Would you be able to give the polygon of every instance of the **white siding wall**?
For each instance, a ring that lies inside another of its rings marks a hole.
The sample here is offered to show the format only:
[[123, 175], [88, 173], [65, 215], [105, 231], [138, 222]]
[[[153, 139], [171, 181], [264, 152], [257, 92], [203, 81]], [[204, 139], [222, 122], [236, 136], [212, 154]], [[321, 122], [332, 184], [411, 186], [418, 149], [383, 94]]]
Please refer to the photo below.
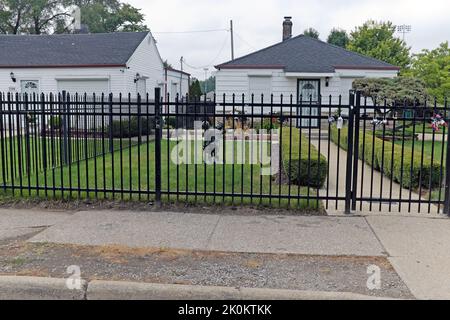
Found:
[[[242, 101], [241, 95], [245, 93], [247, 104], [251, 99], [251, 95], [249, 83], [249, 77], [258, 75], [267, 76], [271, 76], [272, 90], [274, 97], [274, 102], [279, 104], [281, 95], [283, 95], [283, 101], [287, 103], [290, 101], [290, 95], [293, 95], [294, 104], [297, 100], [297, 83], [299, 78], [293, 77], [286, 77], [284, 71], [280, 70], [269, 70], [237, 69], [235, 70], [227, 69], [216, 71], [216, 90], [218, 101], [222, 101], [224, 93], [227, 96], [226, 101], [231, 103], [233, 92], [236, 96], [236, 102]], [[340, 95], [342, 104], [347, 104], [349, 99], [349, 91], [352, 87], [352, 83], [356, 78], [371, 77], [385, 77], [392, 78], [397, 76], [397, 71], [355, 70], [336, 70], [335, 76], [329, 79], [329, 83], [327, 88], [325, 78], [320, 78], [321, 82], [321, 90], [322, 100], [325, 104], [329, 102], [330, 94], [332, 98], [332, 104], [338, 104]], [[270, 96], [264, 96], [264, 102], [270, 102]], [[261, 96], [255, 97], [255, 101], [260, 102]], [[313, 74], [307, 78], [314, 79]]]
[[[167, 77], [166, 81], [167, 85], [167, 91], [170, 95], [170, 99], [171, 101], [175, 101], [176, 93], [178, 93], [180, 98], [186, 96], [186, 95], [189, 91], [189, 76], [186, 74], [179, 72], [171, 70], [167, 70]], [[181, 88], [180, 86], [181, 83]]]
[[[124, 76], [120, 68], [47, 68], [25, 69], [20, 68], [18, 69], [0, 69], [0, 92], [14, 92], [21, 93], [20, 84], [21, 80], [39, 80], [39, 91], [45, 93], [57, 93], [58, 89], [57, 83], [58, 79], [70, 79], [74, 80], [83, 79], [109, 79], [109, 91], [116, 95], [123, 90]], [[16, 83], [12, 82], [10, 75], [11, 71], [15, 74], [17, 81]]]
[[125, 81], [124, 88], [133, 95], [137, 95], [137, 87], [134, 81], [134, 79], [137, 73], [148, 78], [146, 82], [147, 92], [152, 100], [154, 96], [154, 87], [160, 87], [163, 91], [164, 75], [164, 71], [163, 62], [159, 54], [155, 41], [149, 32], [146, 38], [145, 38], [130, 59], [127, 64], [129, 68], [125, 73]]

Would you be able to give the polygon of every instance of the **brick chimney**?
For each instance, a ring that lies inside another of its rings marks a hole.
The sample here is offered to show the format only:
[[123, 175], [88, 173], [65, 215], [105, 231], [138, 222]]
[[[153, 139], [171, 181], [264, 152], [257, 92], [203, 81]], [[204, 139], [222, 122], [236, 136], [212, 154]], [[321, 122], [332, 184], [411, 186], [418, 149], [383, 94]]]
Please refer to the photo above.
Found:
[[291, 20], [293, 18], [289, 16], [285, 16], [287, 17], [284, 17], [283, 28], [283, 41], [290, 39], [292, 36], [292, 28], [293, 24]]

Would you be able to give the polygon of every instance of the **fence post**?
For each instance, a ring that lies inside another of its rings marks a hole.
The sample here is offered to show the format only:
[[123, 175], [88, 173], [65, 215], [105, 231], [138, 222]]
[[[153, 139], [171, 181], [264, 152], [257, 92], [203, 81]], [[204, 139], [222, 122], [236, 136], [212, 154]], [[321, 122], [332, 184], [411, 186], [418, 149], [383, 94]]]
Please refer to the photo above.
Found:
[[113, 94], [111, 93], [110, 92], [108, 100], [109, 106], [109, 151], [112, 155], [114, 153], [113, 128]]
[[161, 128], [162, 130], [160, 110], [161, 92], [161, 88], [155, 88], [155, 199], [157, 204], [160, 204], [161, 200], [161, 141], [162, 135]]
[[67, 93], [66, 91], [62, 91], [62, 106], [63, 112], [62, 116], [63, 130], [63, 146], [62, 144], [63, 150], [62, 149], [64, 165], [65, 164], [66, 165], [69, 163], [68, 158], [68, 131], [69, 123], [68, 125], [67, 105], [66, 101], [67, 97]]
[[[444, 214], [446, 214], [450, 216], [450, 128], [448, 128], [447, 131], [447, 139], [446, 160], [446, 167], [445, 192]], [[444, 106], [445, 109], [448, 113], [447, 106], [447, 99], [445, 99]], [[445, 113], [444, 117], [447, 122], [448, 120], [448, 115], [446, 114]]]
[[41, 111], [41, 126], [42, 146], [43, 164], [43, 168], [45, 172], [47, 169], [47, 131], [45, 121], [45, 94], [41, 93], [40, 97], [41, 97], [40, 101]]
[[353, 211], [356, 210], [357, 183], [358, 177], [359, 153], [359, 147], [360, 125], [360, 115], [361, 95], [361, 91], [356, 91], [356, 95], [354, 96], [356, 100], [354, 104], [354, 144], [353, 158], [354, 158], [353, 166], [352, 179], [352, 203], [351, 208]]
[[353, 155], [353, 149], [354, 145], [353, 141], [354, 113], [354, 108], [355, 96], [353, 91], [350, 91], [349, 100], [348, 130], [347, 151], [346, 179], [345, 194], [345, 214], [350, 214], [351, 212], [352, 190], [352, 177]]

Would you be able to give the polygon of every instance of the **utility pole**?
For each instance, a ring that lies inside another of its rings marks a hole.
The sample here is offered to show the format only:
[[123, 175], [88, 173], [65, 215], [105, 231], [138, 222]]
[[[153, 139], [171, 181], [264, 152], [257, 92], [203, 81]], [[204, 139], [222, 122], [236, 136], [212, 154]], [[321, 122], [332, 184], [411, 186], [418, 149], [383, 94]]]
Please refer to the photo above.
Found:
[[231, 41], [231, 59], [234, 60], [234, 39], [233, 24], [233, 20], [230, 20], [230, 25]]
[[180, 60], [181, 67], [181, 71], [182, 71], [180, 74], [180, 98], [183, 100], [182, 82], [183, 78], [183, 74], [182, 72], [184, 71], [183, 68], [184, 57], [182, 56]]

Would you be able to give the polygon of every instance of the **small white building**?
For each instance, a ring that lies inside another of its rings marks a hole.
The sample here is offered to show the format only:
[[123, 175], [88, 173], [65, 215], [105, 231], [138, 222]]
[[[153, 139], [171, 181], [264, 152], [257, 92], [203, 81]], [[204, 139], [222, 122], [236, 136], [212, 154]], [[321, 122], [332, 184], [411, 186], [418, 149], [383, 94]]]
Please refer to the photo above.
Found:
[[125, 95], [131, 94], [134, 99], [139, 94], [144, 97], [148, 93], [151, 100], [154, 96], [154, 87], [160, 87], [163, 96], [166, 82], [166, 73], [155, 40], [150, 32], [125, 33], [91, 34], [37, 35], [0, 35], [0, 92], [7, 93], [26, 93], [30, 94], [67, 92], [71, 94], [106, 94], [113, 93], [116, 98], [121, 93]]
[[165, 95], [169, 97], [170, 101], [175, 101], [178, 94], [178, 99], [180, 102], [185, 95], [189, 92], [190, 80], [190, 74], [181, 70], [177, 70], [171, 67], [167, 67], [165, 70]]
[[[372, 58], [302, 35], [292, 38], [292, 24], [291, 17], [285, 17], [283, 24], [283, 41], [274, 45], [234, 60], [216, 66], [216, 95], [221, 98], [225, 93], [227, 102], [231, 102], [234, 93], [236, 103], [241, 103], [243, 93], [245, 97], [245, 102], [249, 103], [253, 94], [255, 102], [261, 102], [261, 96], [263, 95], [265, 103], [270, 103], [272, 93], [274, 103], [279, 103], [282, 95], [285, 103], [289, 103], [291, 94], [293, 97], [293, 103], [298, 103], [301, 99], [306, 102], [318, 103], [320, 96], [326, 104], [332, 96], [332, 104], [338, 104], [340, 95], [342, 104], [348, 104], [349, 96], [353, 81], [358, 78], [375, 77], [383, 77], [392, 78], [398, 76], [399, 68], [388, 63]], [[307, 115], [310, 109], [306, 107], [302, 114]], [[313, 114], [318, 112], [318, 108], [312, 108]]]

